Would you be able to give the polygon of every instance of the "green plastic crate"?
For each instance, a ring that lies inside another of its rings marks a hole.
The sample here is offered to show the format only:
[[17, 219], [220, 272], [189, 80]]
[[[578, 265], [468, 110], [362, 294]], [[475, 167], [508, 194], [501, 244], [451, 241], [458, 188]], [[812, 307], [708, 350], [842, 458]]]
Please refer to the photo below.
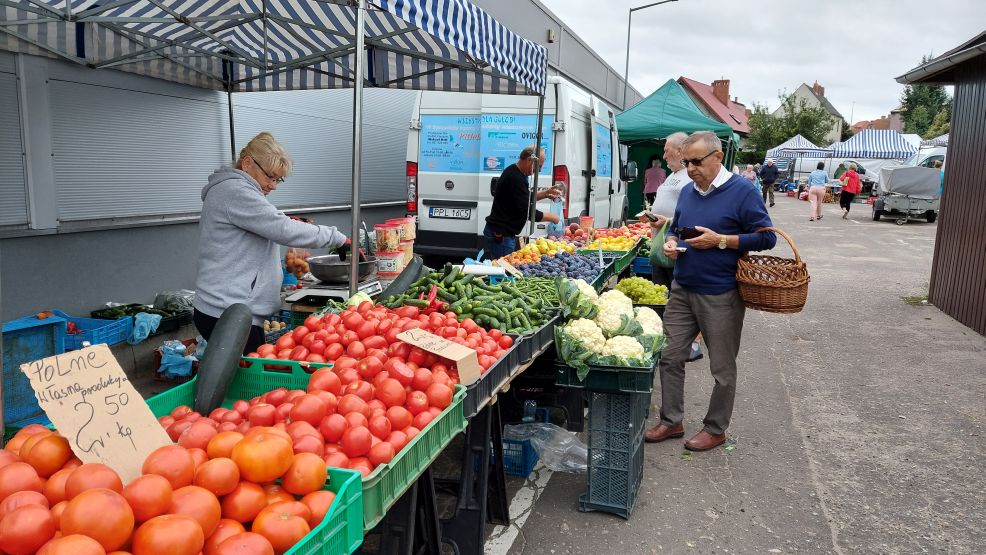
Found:
[[655, 359], [653, 366], [646, 368], [599, 366], [590, 365], [589, 371], [584, 380], [579, 380], [576, 369], [561, 362], [556, 363], [556, 384], [560, 386], [584, 389], [590, 392], [611, 393], [650, 393], [653, 388], [654, 373], [660, 359], [659, 354]]
[[[467, 423], [463, 411], [463, 401], [466, 395], [466, 386], [456, 385], [452, 404], [422, 430], [390, 463], [379, 466], [362, 481], [363, 499], [364, 529], [369, 530], [379, 523], [387, 511], [437, 457], [456, 435], [465, 430]], [[291, 372], [281, 372], [262, 369], [264, 364], [272, 361], [265, 359], [253, 359], [243, 358], [251, 363], [249, 367], [239, 369], [232, 381], [223, 404], [228, 407], [239, 398], [246, 400], [280, 387], [291, 389], [307, 389], [309, 375], [298, 363], [291, 361], [275, 361], [291, 367]], [[151, 398], [147, 402], [156, 417], [166, 415], [179, 405], [194, 405], [197, 376], [190, 381]]]
[[322, 522], [290, 549], [284, 555], [347, 554], [355, 552], [363, 542], [363, 534], [362, 523], [363, 519], [362, 492], [359, 472], [346, 469], [328, 468], [328, 484], [323, 488], [336, 494], [336, 498]]
[[378, 467], [363, 480], [364, 530], [370, 530], [382, 520], [388, 510], [432, 463], [456, 435], [464, 431], [467, 425], [463, 410], [463, 401], [466, 395], [466, 387], [459, 384], [455, 388], [452, 404], [430, 423], [389, 463]]

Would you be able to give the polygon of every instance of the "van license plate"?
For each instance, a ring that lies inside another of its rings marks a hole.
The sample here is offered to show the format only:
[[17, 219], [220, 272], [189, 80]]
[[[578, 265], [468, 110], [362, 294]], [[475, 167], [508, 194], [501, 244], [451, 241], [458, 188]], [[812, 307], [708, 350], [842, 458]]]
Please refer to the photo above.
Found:
[[456, 208], [434, 207], [429, 207], [429, 216], [432, 218], [458, 219], [471, 220], [471, 209], [467, 208]]

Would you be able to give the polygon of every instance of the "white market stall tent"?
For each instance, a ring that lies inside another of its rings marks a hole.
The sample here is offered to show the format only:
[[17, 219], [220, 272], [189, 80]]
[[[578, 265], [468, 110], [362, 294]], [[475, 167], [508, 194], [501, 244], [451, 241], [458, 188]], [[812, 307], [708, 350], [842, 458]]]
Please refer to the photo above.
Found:
[[864, 130], [834, 148], [834, 157], [841, 158], [888, 159], [903, 160], [914, 154], [917, 149], [901, 134], [893, 130]]
[[[230, 112], [233, 92], [344, 88], [354, 88], [352, 191], [352, 233], [358, 230], [363, 86], [373, 87], [501, 94], [542, 95], [546, 84], [546, 49], [514, 33], [467, 0], [101, 0], [0, 0], [0, 50], [58, 58], [90, 68], [119, 70], [201, 88], [224, 91], [230, 95]], [[357, 287], [357, 267], [355, 259], [351, 269], [351, 291]], [[231, 152], [237, 152], [230, 114]]]
[[925, 140], [920, 143], [922, 147], [948, 147], [949, 133], [944, 134], [931, 139]]
[[821, 149], [816, 145], [801, 135], [798, 134], [777, 146], [770, 149], [766, 152], [767, 158], [780, 158], [785, 157], [789, 158], [804, 157], [826, 157], [830, 154], [825, 149]]

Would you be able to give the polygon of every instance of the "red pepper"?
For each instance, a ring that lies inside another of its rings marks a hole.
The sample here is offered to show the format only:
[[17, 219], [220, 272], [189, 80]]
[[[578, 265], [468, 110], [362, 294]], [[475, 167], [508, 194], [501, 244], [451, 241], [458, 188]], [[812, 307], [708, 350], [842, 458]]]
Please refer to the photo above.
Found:
[[[447, 303], [437, 299], [437, 285], [433, 285], [429, 291], [427, 296], [428, 306], [422, 309], [422, 313], [429, 314], [438, 311], [445, 311], [447, 307]], [[424, 299], [424, 293], [422, 292], [418, 299]]]

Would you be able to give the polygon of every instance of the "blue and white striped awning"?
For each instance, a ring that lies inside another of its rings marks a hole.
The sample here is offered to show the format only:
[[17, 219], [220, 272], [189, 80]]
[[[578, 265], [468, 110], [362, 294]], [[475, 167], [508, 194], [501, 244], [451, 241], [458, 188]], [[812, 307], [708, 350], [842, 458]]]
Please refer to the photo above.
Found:
[[834, 151], [835, 157], [846, 158], [901, 159], [905, 159], [916, 152], [916, 148], [910, 144], [904, 136], [893, 130], [880, 130], [868, 129], [859, 132], [838, 146]]
[[766, 156], [768, 158], [826, 157], [830, 154], [828, 150], [820, 148], [799, 134], [781, 144], [767, 151]]
[[[56, 57], [96, 68], [111, 68], [204, 88], [237, 92], [269, 90], [348, 88], [354, 84], [356, 0], [0, 0], [0, 49]], [[546, 84], [546, 52], [543, 46], [515, 34], [467, 0], [366, 0], [365, 86], [510, 94], [540, 94]]]
[[921, 142], [921, 146], [946, 147], [948, 146], [948, 142], [949, 134], [947, 133], [937, 137], [927, 140]]

